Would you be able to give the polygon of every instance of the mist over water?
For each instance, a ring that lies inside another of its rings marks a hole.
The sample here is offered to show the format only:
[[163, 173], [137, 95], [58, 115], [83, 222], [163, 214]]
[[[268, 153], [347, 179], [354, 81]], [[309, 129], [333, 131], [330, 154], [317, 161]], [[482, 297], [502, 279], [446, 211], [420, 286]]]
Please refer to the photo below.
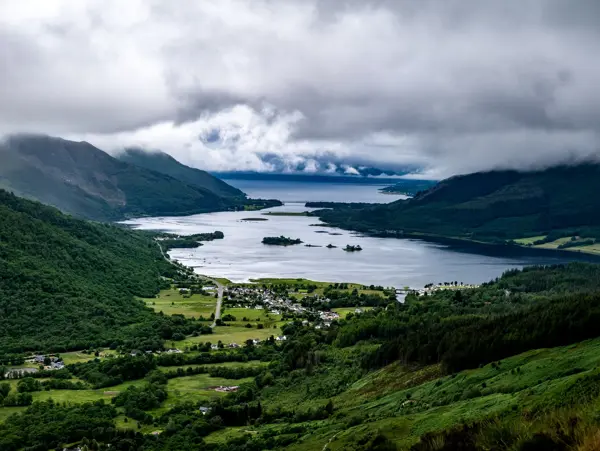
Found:
[[[428, 283], [455, 281], [470, 283], [481, 283], [499, 276], [506, 270], [536, 264], [550, 264], [585, 258], [575, 254], [571, 256], [550, 253], [539, 255], [484, 255], [476, 248], [459, 248], [412, 239], [378, 238], [361, 236], [349, 231], [312, 225], [321, 223], [317, 218], [297, 216], [266, 216], [261, 212], [222, 212], [181, 217], [162, 217], [131, 220], [126, 222], [138, 229], [157, 230], [180, 234], [189, 234], [222, 230], [226, 239], [207, 242], [197, 249], [177, 249], [170, 252], [171, 257], [203, 274], [224, 277], [236, 281], [265, 277], [307, 278], [315, 280], [337, 282], [352, 282], [390, 286], [419, 288]], [[315, 183], [240, 181], [228, 181], [247, 193], [250, 197], [277, 198], [285, 202], [284, 206], [271, 209], [266, 211], [306, 211], [304, 201], [390, 202], [401, 197], [381, 194], [378, 186]], [[323, 247], [307, 247], [303, 244], [286, 247], [262, 245], [262, 237], [280, 235], [301, 239], [304, 243]], [[349, 253], [342, 250], [347, 244], [359, 245], [365, 250], [361, 252]], [[267, 221], [247, 222], [244, 218], [267, 218]], [[336, 245], [337, 249], [326, 249], [327, 244]]]

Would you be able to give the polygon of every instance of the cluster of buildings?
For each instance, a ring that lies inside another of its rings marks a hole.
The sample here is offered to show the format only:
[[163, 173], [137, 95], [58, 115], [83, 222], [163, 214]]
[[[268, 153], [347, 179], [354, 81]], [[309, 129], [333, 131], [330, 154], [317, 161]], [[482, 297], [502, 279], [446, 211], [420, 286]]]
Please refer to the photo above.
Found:
[[239, 386], [218, 386], [220, 387], [215, 387], [214, 390], [218, 392], [223, 392], [227, 393], [232, 392], [236, 392], [239, 388]]
[[282, 296], [268, 289], [256, 287], [228, 287], [225, 293], [225, 299], [236, 307], [243, 307], [256, 309], [260, 310], [266, 308], [270, 313], [279, 315], [284, 313], [301, 314], [305, 313], [307, 309], [298, 303], [296, 298]]
[[[325, 327], [330, 327], [332, 322], [340, 318], [339, 314], [331, 311], [322, 311], [314, 308], [303, 306], [299, 301], [299, 299], [292, 294], [285, 295], [263, 287], [236, 287], [228, 287], [224, 294], [225, 298], [229, 305], [236, 308], [248, 308], [260, 310], [265, 309], [270, 313], [278, 315], [287, 313], [296, 317], [304, 318], [303, 325], [313, 324], [318, 329]], [[320, 301], [316, 304], [330, 302], [328, 298], [315, 294], [310, 296], [312, 301]], [[284, 336], [275, 338], [278, 341], [283, 341], [287, 338]], [[357, 314], [363, 311], [360, 309], [356, 309]]]
[[419, 296], [429, 295], [438, 291], [449, 290], [460, 290], [478, 288], [480, 287], [480, 285], [474, 284], [465, 284], [461, 282], [449, 282], [445, 283], [431, 284], [426, 285], [423, 289], [415, 290], [411, 290], [410, 292]]
[[133, 357], [140, 355], [147, 354], [160, 354], [164, 352], [164, 353], [171, 354], [179, 354], [184, 352], [176, 348], [170, 348], [163, 351], [158, 350], [156, 351], [146, 350], [148, 351], [132, 350], [129, 354]]
[[211, 344], [211, 350], [217, 350], [222, 349], [226, 347], [232, 349], [236, 349], [242, 347], [237, 343], [231, 343], [227, 345]]
[[330, 327], [332, 322], [333, 321], [337, 320], [341, 317], [336, 312], [328, 311], [321, 311], [320, 313], [319, 311], [320, 324], [316, 324], [315, 327], [316, 329], [320, 329], [323, 327]]
[[40, 355], [42, 354], [33, 356], [33, 358], [26, 360], [26, 362], [33, 363], [44, 367], [44, 370], [59, 370], [64, 368], [65, 366], [64, 362], [58, 357], [54, 355]]

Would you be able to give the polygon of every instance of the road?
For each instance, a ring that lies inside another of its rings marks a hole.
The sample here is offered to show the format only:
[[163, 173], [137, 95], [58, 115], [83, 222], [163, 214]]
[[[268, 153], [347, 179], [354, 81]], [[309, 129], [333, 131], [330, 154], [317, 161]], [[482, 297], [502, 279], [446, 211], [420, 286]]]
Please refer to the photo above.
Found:
[[[212, 283], [216, 285], [217, 289], [217, 301], [215, 313], [214, 320], [210, 327], [213, 328], [216, 326], [217, 321], [221, 316], [222, 303], [224, 291], [224, 285], [217, 280], [204, 275], [198, 274], [193, 275], [198, 279], [202, 279]], [[159, 248], [164, 259], [172, 265], [176, 265], [164, 251], [158, 240], [155, 241]]]
[[221, 283], [214, 279], [208, 278], [204, 276], [202, 277], [204, 277], [208, 280], [216, 284], [218, 292], [217, 304], [216, 307], [215, 314], [215, 318], [213, 323], [211, 326], [213, 329], [216, 325], [216, 322], [218, 318], [219, 320], [221, 316], [222, 298], [223, 300], [224, 287]]

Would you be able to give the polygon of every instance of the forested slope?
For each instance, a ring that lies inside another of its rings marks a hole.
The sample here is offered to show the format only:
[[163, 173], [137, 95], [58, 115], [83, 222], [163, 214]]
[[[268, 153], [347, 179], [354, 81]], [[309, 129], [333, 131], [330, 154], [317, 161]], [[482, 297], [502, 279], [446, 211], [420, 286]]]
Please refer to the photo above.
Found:
[[496, 171], [477, 173], [449, 178], [407, 200], [359, 210], [340, 209], [320, 212], [322, 219], [332, 224], [363, 231], [369, 230], [379, 233], [429, 234], [494, 242], [500, 242], [525, 236], [544, 235], [556, 230], [570, 230], [572, 234], [597, 237], [600, 226], [600, 200], [594, 194], [600, 191], [600, 165], [591, 163], [574, 166], [561, 166], [534, 172]]
[[[174, 271], [163, 258], [156, 244], [149, 238], [139, 233], [105, 224], [95, 224], [67, 216], [53, 208], [19, 198], [0, 189], [0, 349], [1, 353], [67, 348], [84, 348], [94, 343], [107, 345], [111, 339], [136, 336], [136, 328], [123, 329], [127, 324], [146, 324], [155, 320], [156, 316], [140, 302], [134, 300], [134, 296], [153, 296], [158, 290], [161, 283], [160, 275]], [[149, 332], [148, 339], [158, 336], [156, 332]]]

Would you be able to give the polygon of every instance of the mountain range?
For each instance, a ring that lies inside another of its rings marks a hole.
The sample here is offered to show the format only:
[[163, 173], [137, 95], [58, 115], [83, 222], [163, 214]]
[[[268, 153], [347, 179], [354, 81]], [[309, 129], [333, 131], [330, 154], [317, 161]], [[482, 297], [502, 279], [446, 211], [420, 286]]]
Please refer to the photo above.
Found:
[[224, 210], [242, 204], [245, 199], [245, 194], [204, 171], [188, 168], [165, 154], [159, 153], [152, 154], [131, 150], [116, 158], [86, 142], [76, 142], [54, 137], [35, 135], [8, 136], [0, 145], [0, 187], [7, 189], [18, 195], [52, 205], [67, 213], [93, 220], [120, 220], [128, 217], [150, 215], [181, 215]]
[[442, 181], [408, 199], [360, 210], [340, 209], [320, 212], [321, 218], [332, 224], [363, 231], [411, 234], [427, 234], [492, 242], [497, 242], [559, 233], [597, 237], [600, 226], [600, 201], [595, 195], [600, 189], [600, 164], [587, 163], [571, 166], [559, 166], [537, 171], [522, 172], [516, 171], [490, 171], [452, 177]]

